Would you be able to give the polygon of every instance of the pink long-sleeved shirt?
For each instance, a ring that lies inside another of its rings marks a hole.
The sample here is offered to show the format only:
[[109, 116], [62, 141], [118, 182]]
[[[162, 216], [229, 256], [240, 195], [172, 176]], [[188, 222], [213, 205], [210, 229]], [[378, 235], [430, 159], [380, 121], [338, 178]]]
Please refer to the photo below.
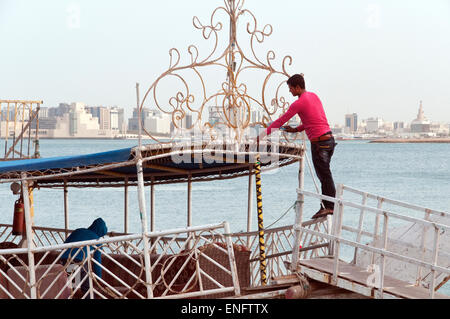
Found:
[[330, 129], [322, 104], [318, 96], [315, 93], [304, 91], [296, 101], [292, 103], [286, 113], [276, 120], [266, 129], [266, 133], [269, 135], [273, 130], [278, 129], [282, 126], [294, 116], [298, 113], [302, 123], [298, 128], [298, 132], [305, 130], [309, 140], [318, 137], [331, 130]]

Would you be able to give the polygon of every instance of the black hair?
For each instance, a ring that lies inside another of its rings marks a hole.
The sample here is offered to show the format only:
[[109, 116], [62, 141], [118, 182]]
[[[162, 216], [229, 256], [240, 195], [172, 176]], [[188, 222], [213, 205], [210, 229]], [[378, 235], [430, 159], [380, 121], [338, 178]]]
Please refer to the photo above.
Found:
[[287, 80], [287, 84], [294, 87], [299, 86], [303, 89], [305, 89], [305, 83], [304, 79], [303, 74], [296, 74], [292, 76]]

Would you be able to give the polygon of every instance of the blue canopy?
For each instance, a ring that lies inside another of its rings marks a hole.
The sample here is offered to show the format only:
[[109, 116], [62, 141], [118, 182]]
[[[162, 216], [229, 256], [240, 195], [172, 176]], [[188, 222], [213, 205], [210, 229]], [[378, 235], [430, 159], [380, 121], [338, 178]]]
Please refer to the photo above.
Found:
[[[27, 172], [30, 178], [36, 177], [35, 182], [39, 187], [81, 186], [86, 187], [115, 187], [125, 185], [137, 185], [137, 169], [135, 161], [129, 162], [135, 158], [134, 147], [127, 148], [91, 154], [20, 160], [13, 160], [0, 162], [0, 179], [4, 182], [15, 179], [20, 179], [20, 172]], [[249, 174], [252, 169], [250, 163], [250, 155], [246, 154], [244, 158], [238, 160], [236, 153], [230, 161], [223, 153], [216, 156], [224, 161], [212, 161], [203, 159], [199, 162], [189, 156], [190, 161], [180, 163], [172, 160], [173, 145], [150, 147], [141, 150], [142, 157], [148, 159], [143, 166], [143, 175], [145, 183], [180, 183], [190, 181], [200, 181], [233, 178]], [[280, 167], [297, 161], [297, 159], [280, 155], [276, 164]], [[280, 146], [280, 153], [291, 154], [301, 152], [301, 148], [289, 146]], [[123, 163], [123, 165], [101, 169], [107, 164]], [[270, 161], [261, 163], [261, 166], [273, 165]], [[84, 168], [96, 167], [100, 168], [95, 170], [85, 170]]]
[[23, 171], [34, 171], [65, 168], [72, 167], [83, 167], [91, 165], [98, 165], [121, 162], [126, 161], [132, 158], [131, 152], [132, 148], [125, 148], [116, 150], [98, 153], [89, 154], [72, 156], [67, 156], [44, 158], [18, 160], [6, 161], [0, 162], [0, 173]]

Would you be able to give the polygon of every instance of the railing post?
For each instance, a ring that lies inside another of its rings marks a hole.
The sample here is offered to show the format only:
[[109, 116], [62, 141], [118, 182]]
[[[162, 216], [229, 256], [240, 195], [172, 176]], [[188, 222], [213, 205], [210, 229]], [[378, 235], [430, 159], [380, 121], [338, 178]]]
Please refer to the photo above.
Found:
[[340, 199], [337, 203], [335, 201], [333, 216], [333, 229], [335, 238], [334, 241], [333, 248], [334, 262], [332, 280], [332, 282], [335, 286], [337, 283], [338, 272], [339, 264], [340, 242], [340, 239], [342, 228], [343, 215], [344, 207], [341, 201], [343, 193], [343, 185], [339, 183], [336, 192], [336, 198]]
[[193, 226], [192, 225], [192, 183], [191, 179], [192, 177], [189, 173], [188, 177], [187, 190], [187, 227]]
[[[247, 232], [250, 232], [252, 227], [252, 223], [253, 215], [252, 217], [253, 211], [253, 195], [252, 197], [253, 191], [253, 164], [252, 164], [250, 165], [249, 166], [249, 170], [248, 191], [248, 195], [247, 216]], [[249, 245], [250, 239], [251, 238], [247, 237], [247, 245]]]
[[31, 299], [37, 299], [36, 281], [35, 270], [34, 253], [33, 251], [34, 247], [33, 238], [32, 221], [30, 208], [29, 195], [29, 191], [28, 182], [26, 179], [26, 175], [23, 171], [21, 174], [22, 180], [22, 192], [24, 204], [25, 225], [26, 229], [26, 239], [28, 260], [29, 282], [31, 288], [30, 292], [31, 296], [30, 295]]
[[69, 223], [68, 206], [68, 196], [67, 181], [68, 180], [64, 179], [64, 215], [65, 233], [66, 240], [68, 236]]
[[127, 234], [128, 232], [128, 178], [125, 178], [124, 193], [124, 233]]
[[150, 231], [154, 231], [155, 229], [155, 193], [154, 178], [153, 175], [151, 179], [150, 194], [150, 200], [151, 198], [150, 207]]
[[[364, 221], [365, 213], [365, 209], [363, 208], [361, 208], [359, 222], [358, 227], [358, 231], [357, 235], [356, 242], [360, 243], [362, 235], [362, 229]], [[353, 259], [351, 263], [356, 265], [357, 259], [358, 248], [356, 246], [355, 248], [354, 255]], [[366, 206], [367, 200], [367, 193], [364, 193], [362, 197], [362, 206]]]
[[[86, 246], [87, 252], [86, 260], [83, 262], [87, 263], [87, 267], [86, 267], [88, 270], [86, 274], [88, 277], [87, 279], [89, 283], [89, 293], [90, 299], [94, 299], [93, 286], [93, 282], [92, 278], [95, 274], [94, 270], [93, 269], [94, 267], [93, 262], [91, 257], [90, 246], [88, 245]], [[82, 265], [81, 267], [83, 268], [86, 266]]]
[[[440, 236], [439, 229], [435, 224], [435, 230], [433, 248], [433, 266], [437, 266], [437, 261], [439, 248], [439, 244]], [[435, 284], [436, 270], [433, 268], [431, 272], [430, 288], [430, 298], [432, 299], [434, 298], [435, 290]]]
[[[137, 165], [138, 189], [138, 195], [141, 224], [143, 240], [144, 249], [143, 254], [144, 252], [145, 271], [146, 275], [146, 280], [147, 294], [149, 298], [153, 298], [153, 291], [150, 284], [152, 282], [150, 268], [150, 256], [148, 239], [147, 234], [147, 223], [145, 202], [144, 185], [143, 170], [142, 163], [142, 159], [138, 158]], [[139, 156], [140, 158], [140, 149], [139, 151]]]
[[292, 247], [292, 254], [291, 271], [296, 272], [297, 268], [299, 256], [299, 248], [301, 240], [302, 233], [301, 229], [302, 225], [303, 210], [304, 204], [304, 194], [302, 193], [304, 186], [304, 180], [305, 154], [303, 153], [299, 161], [299, 168], [298, 177], [299, 187], [297, 191], [297, 201], [295, 206], [295, 210], [296, 214], [295, 213], [294, 232], [294, 241]]
[[225, 236], [227, 247], [229, 255], [230, 267], [232, 278], [233, 283], [235, 290], [235, 295], [238, 296], [241, 294], [239, 282], [239, 279], [237, 275], [238, 274], [237, 270], [236, 261], [234, 253], [233, 243], [230, 235], [230, 228], [228, 222], [223, 222], [224, 226]]
[[147, 235], [147, 220], [145, 200], [144, 178], [143, 174], [142, 153], [141, 155], [142, 147], [142, 128], [140, 104], [139, 95], [139, 84], [136, 82], [137, 108], [139, 119], [139, 129], [138, 144], [136, 168], [137, 168], [138, 192], [138, 197], [140, 214], [142, 234], [143, 244], [143, 248], [146, 278], [147, 298], [153, 298], [152, 280], [150, 268], [150, 258], [149, 243], [149, 239]]
[[[382, 300], [383, 299], [384, 281], [384, 277], [386, 262], [384, 254], [381, 254], [381, 258], [382, 264], [381, 262], [380, 279], [379, 296]], [[383, 250], [387, 250], [388, 234], [388, 217], [386, 213], [384, 213], [383, 237]]]
[[[380, 215], [378, 214], [376, 214], [375, 221], [374, 233], [373, 240], [374, 245], [378, 244], [377, 243], [378, 237], [378, 232], [380, 220]], [[381, 210], [383, 204], [384, 198], [380, 197], [378, 197], [377, 209]], [[375, 264], [375, 255], [376, 254], [372, 253], [371, 262], [372, 265]]]
[[[428, 227], [424, 226], [423, 227], [421, 242], [421, 252], [422, 260], [424, 260], [424, 258], [426, 250], [425, 246], [427, 231], [428, 231]], [[422, 267], [420, 266], [418, 266], [417, 270], [416, 281], [416, 285], [419, 286], [422, 279]], [[427, 210], [426, 210], [424, 219], [428, 221], [430, 220], [430, 212]]]

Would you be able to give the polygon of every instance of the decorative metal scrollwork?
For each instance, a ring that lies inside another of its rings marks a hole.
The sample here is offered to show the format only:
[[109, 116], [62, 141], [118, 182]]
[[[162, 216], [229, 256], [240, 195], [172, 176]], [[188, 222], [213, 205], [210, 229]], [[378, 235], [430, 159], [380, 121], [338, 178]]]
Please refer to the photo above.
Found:
[[[224, 5], [215, 9], [211, 15], [209, 24], [203, 24], [198, 17], [193, 17], [193, 24], [196, 29], [200, 30], [204, 39], [209, 41], [212, 48], [204, 58], [200, 57], [199, 49], [193, 44], [188, 47], [189, 60], [187, 64], [182, 65], [180, 51], [175, 48], [169, 50], [170, 61], [169, 68], [156, 79], [147, 90], [140, 105], [141, 115], [144, 107], [159, 109], [161, 113], [171, 117], [172, 129], [189, 130], [196, 129], [214, 139], [218, 130], [232, 130], [236, 139], [240, 139], [245, 129], [259, 125], [266, 127], [279, 110], [286, 111], [289, 104], [280, 91], [288, 77], [287, 66], [292, 65], [292, 57], [286, 56], [282, 59], [280, 69], [274, 66], [276, 56], [274, 50], [269, 50], [264, 58], [258, 56], [256, 47], [272, 34], [272, 26], [268, 24], [260, 28], [253, 13], [244, 8], [244, 0], [224, 0]], [[220, 37], [224, 32], [224, 24], [218, 17], [223, 13], [229, 20], [230, 28], [225, 48], [221, 49]], [[250, 20], [246, 22], [244, 35], [250, 39], [246, 42], [237, 37], [237, 26], [246, 17]], [[146, 130], [143, 124], [142, 130], [159, 143], [171, 142], [175, 138], [173, 134], [169, 140], [162, 141]], [[252, 94], [249, 86], [255, 84], [255, 79], [261, 79], [262, 83], [256, 90], [260, 93]], [[252, 111], [259, 111], [262, 116], [252, 120]], [[252, 71], [264, 71], [264, 75], [251, 77]], [[170, 79], [173, 84], [164, 90], [162, 84]], [[161, 98], [161, 92], [170, 94], [165, 98]], [[245, 43], [250, 47], [245, 54]]]

